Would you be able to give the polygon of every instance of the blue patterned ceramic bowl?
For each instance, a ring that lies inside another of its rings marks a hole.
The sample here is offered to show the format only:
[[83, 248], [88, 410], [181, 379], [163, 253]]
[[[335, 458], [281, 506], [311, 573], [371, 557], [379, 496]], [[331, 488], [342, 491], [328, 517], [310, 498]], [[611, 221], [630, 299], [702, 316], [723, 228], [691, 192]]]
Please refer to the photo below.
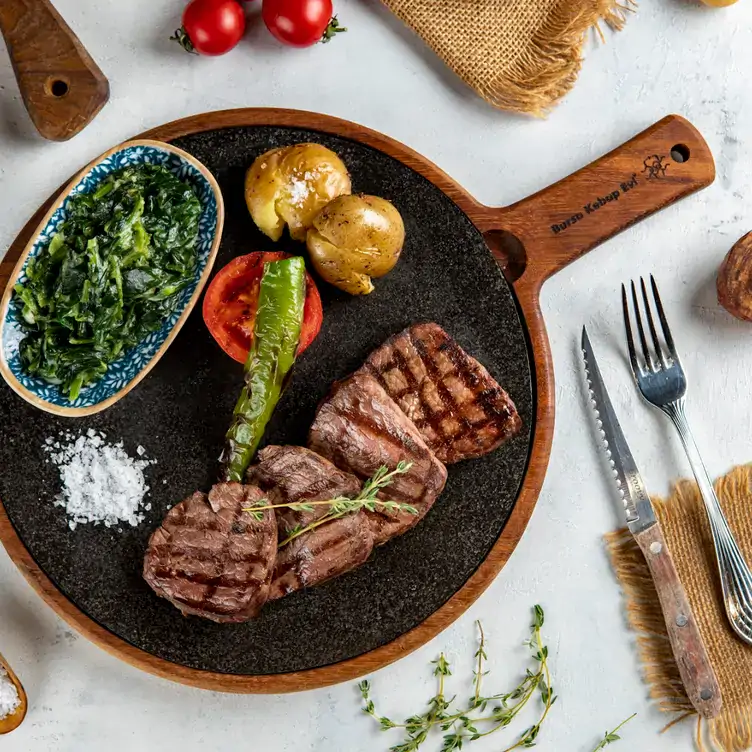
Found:
[[[45, 411], [64, 416], [83, 416], [98, 412], [115, 403], [139, 383], [154, 366], [178, 333], [198, 299], [210, 274], [221, 238], [224, 214], [221, 192], [212, 174], [189, 154], [166, 143], [146, 140], [138, 140], [125, 143], [107, 152], [82, 170], [65, 189], [42, 222], [18, 261], [0, 304], [0, 372], [12, 389], [27, 401]], [[182, 292], [176, 309], [159, 330], [152, 333], [110, 365], [106, 373], [98, 382], [82, 390], [76, 401], [70, 402], [57, 386], [25, 374], [20, 361], [19, 345], [24, 336], [12, 298], [14, 283], [25, 281], [25, 270], [28, 259], [37, 255], [48, 243], [67, 214], [67, 201], [73, 194], [93, 191], [108, 174], [123, 167], [143, 163], [161, 164], [194, 187], [203, 208], [199, 226], [198, 259], [195, 281]]]

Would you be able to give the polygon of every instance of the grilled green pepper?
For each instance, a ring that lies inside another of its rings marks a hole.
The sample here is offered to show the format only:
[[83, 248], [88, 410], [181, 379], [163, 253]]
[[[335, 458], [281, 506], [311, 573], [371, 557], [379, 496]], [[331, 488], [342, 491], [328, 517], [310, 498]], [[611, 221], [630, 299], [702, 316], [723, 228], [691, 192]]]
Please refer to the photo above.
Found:
[[242, 482], [243, 476], [260, 442], [273, 411], [287, 383], [290, 370], [295, 360], [303, 317], [306, 281], [305, 262], [300, 256], [265, 264], [260, 286], [253, 341], [245, 365], [245, 383], [235, 407], [233, 421], [226, 435], [226, 443], [221, 459], [221, 480]]

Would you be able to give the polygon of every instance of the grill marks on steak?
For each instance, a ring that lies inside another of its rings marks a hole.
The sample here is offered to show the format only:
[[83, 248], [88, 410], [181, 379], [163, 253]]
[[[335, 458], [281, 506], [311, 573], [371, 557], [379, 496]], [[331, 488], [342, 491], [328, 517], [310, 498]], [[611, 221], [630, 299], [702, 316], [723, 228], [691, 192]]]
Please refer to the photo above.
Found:
[[276, 599], [300, 589], [317, 585], [353, 569], [365, 562], [373, 550], [374, 538], [368, 518], [363, 512], [359, 511], [325, 523], [298, 537], [278, 550], [269, 599]]
[[[258, 463], [247, 471], [248, 485], [225, 483], [215, 485], [208, 495], [198, 492], [174, 507], [151, 538], [144, 560], [144, 577], [152, 588], [186, 614], [194, 614], [219, 622], [242, 622], [256, 616], [266, 601], [325, 581], [357, 567], [368, 559], [374, 547], [410, 529], [425, 516], [446, 484], [447, 472], [445, 464], [489, 453], [520, 430], [521, 420], [511, 399], [478, 361], [471, 357], [436, 323], [412, 325], [373, 352], [359, 371], [333, 386], [327, 398], [320, 404], [308, 438], [309, 448], [273, 445], [259, 452]], [[419, 514], [361, 510], [318, 525], [277, 549], [294, 529], [314, 524], [331, 511], [328, 505], [314, 505], [311, 510], [265, 510], [261, 522], [242, 510], [265, 499], [268, 505], [330, 500], [342, 496], [354, 498], [361, 490], [361, 484], [383, 466], [392, 472], [402, 461], [413, 463], [406, 473], [396, 475], [378, 497], [412, 505]]]
[[[354, 475], [341, 471], [325, 458], [303, 447], [293, 446], [268, 446], [258, 454], [258, 463], [250, 468], [247, 475], [248, 481], [257, 485], [266, 492], [270, 504], [291, 504], [310, 501], [325, 501], [341, 496], [356, 497], [361, 489], [361, 483]], [[298, 511], [285, 508], [276, 510], [280, 541], [299, 525], [306, 526], [327, 514], [329, 510], [326, 505], [313, 506], [312, 511]]]
[[384, 499], [410, 504], [418, 509], [418, 515], [401, 512], [366, 512], [373, 531], [375, 544], [380, 545], [416, 525], [429, 510], [444, 487], [447, 475], [446, 468], [429, 449], [413, 424], [372, 375], [362, 370], [334, 385], [329, 395], [319, 407], [309, 434], [309, 447], [343, 469], [365, 480], [370, 477], [383, 465], [393, 471], [401, 461], [412, 462], [409, 472], [395, 476], [392, 483], [379, 496]]
[[392, 337], [370, 355], [362, 369], [376, 378], [416, 427], [427, 444], [441, 461], [448, 464], [487, 454], [520, 431], [522, 422], [511, 398], [480, 363], [469, 355], [436, 323], [426, 323], [412, 326]]
[[[368, 520], [360, 510], [322, 524], [302, 534], [278, 550], [269, 598], [275, 599], [300, 589], [318, 584], [351, 570], [366, 561], [373, 549], [373, 537]], [[343, 496], [353, 498], [361, 491], [361, 483], [355, 476], [340, 470], [325, 458], [303, 447], [293, 446], [270, 446], [259, 452], [259, 463], [249, 469], [248, 479], [264, 489], [270, 504], [293, 504], [303, 502], [326, 501]], [[311, 511], [285, 509], [276, 509], [280, 543], [297, 527], [310, 525], [328, 514], [331, 508], [326, 505], [314, 505]]]
[[256, 487], [234, 483], [221, 483], [212, 487], [208, 496], [198, 491], [171, 509], [160, 527], [151, 536], [144, 561], [144, 578], [156, 593], [168, 600], [185, 614], [193, 614], [218, 622], [242, 622], [256, 616], [267, 599], [276, 555], [277, 539], [276, 518], [271, 510], [266, 510], [260, 522], [242, 510], [264, 499], [264, 493]]

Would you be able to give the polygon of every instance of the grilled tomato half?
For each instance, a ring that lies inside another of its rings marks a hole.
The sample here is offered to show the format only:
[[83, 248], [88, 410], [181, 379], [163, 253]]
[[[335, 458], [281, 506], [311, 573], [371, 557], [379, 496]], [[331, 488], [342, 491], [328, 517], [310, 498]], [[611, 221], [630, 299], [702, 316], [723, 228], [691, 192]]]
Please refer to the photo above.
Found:
[[[291, 257], [285, 252], [254, 252], [234, 259], [219, 271], [210, 284], [205, 294], [202, 311], [205, 324], [216, 341], [225, 353], [240, 363], [246, 363], [254, 333], [260, 283], [265, 263]], [[323, 311], [320, 295], [313, 279], [306, 274], [306, 297], [298, 351], [298, 355], [302, 354], [318, 335], [323, 321]]]

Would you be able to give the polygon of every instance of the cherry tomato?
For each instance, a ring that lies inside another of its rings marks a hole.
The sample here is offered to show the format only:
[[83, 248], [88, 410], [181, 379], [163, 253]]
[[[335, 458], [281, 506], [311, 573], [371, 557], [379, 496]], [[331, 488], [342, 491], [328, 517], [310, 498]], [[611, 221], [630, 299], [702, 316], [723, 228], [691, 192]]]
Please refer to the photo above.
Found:
[[269, 31], [280, 41], [291, 46], [300, 47], [308, 47], [320, 41], [327, 42], [338, 32], [347, 30], [340, 26], [333, 14], [332, 0], [263, 0], [262, 17]]
[[224, 54], [236, 46], [245, 31], [246, 21], [244, 10], [237, 0], [191, 0], [184, 10], [182, 21], [183, 25], [172, 38], [179, 42], [187, 51], [209, 56], [215, 56]]
[[[266, 262], [289, 258], [290, 254], [279, 252], [256, 252], [235, 258], [219, 271], [207, 289], [203, 304], [203, 317], [209, 331], [225, 353], [240, 363], [246, 362], [253, 336], [261, 276]], [[323, 321], [323, 310], [320, 296], [312, 277], [307, 274], [306, 297], [298, 351], [298, 355], [302, 354], [318, 335]]]

